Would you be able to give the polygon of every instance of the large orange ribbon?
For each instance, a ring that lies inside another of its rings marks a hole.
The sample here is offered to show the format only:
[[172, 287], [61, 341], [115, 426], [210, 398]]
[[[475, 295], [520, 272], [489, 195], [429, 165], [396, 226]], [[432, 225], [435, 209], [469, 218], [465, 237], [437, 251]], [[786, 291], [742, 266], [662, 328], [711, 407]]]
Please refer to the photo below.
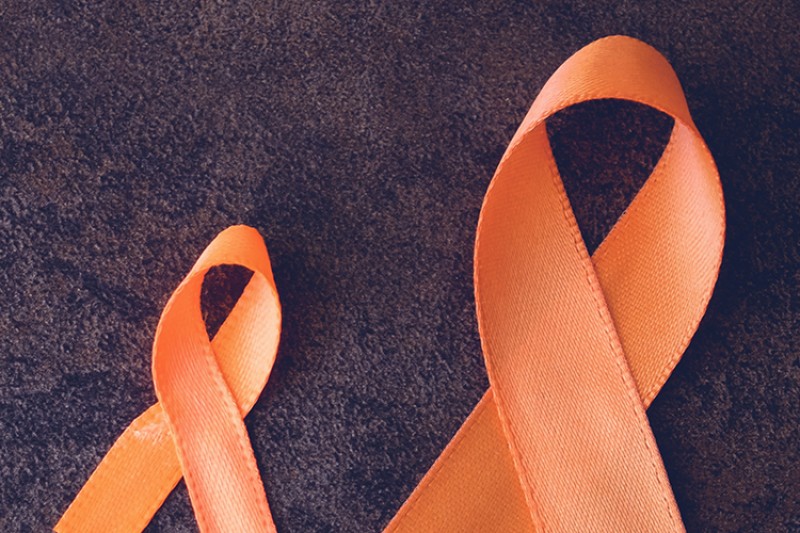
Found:
[[[679, 82], [668, 62], [652, 47], [628, 37], [611, 37], [594, 42], [568, 59], [546, 83], [503, 156], [485, 199], [477, 231], [475, 254], [475, 287], [479, 326], [490, 383], [490, 389], [388, 527], [390, 531], [681, 531], [683, 527], [658, 451], [644, 412], [677, 364], [705, 311], [718, 275], [724, 240], [724, 204], [718, 174], [712, 158], [690, 116]], [[575, 103], [608, 98], [629, 100], [650, 106], [674, 118], [673, 132], [662, 157], [637, 196], [590, 259], [585, 247], [550, 149], [544, 122], [549, 116]]]
[[[718, 175], [709, 152], [692, 121], [677, 78], [666, 60], [651, 47], [627, 37], [610, 37], [591, 44], [568, 59], [543, 88], [504, 155], [484, 201], [475, 242], [475, 287], [479, 326], [491, 388], [387, 528], [394, 531], [679, 531], [684, 528], [644, 411], [676, 365], [704, 313], [718, 274], [724, 238], [724, 209]], [[274, 360], [280, 330], [280, 310], [264, 244], [253, 229], [234, 226], [213, 241], [167, 304], [155, 336], [153, 373], [159, 403], [135, 420], [117, 441], [58, 524], [57, 531], [140, 531], [183, 474], [199, 524], [203, 531], [266, 531], [275, 530], [242, 420], [263, 388]], [[602, 98], [626, 99], [648, 105], [673, 117], [676, 124], [665, 152], [641, 191], [592, 257], [586, 251], [550, 149], [544, 125], [546, 118], [571, 104]], [[222, 263], [243, 265], [256, 273], [213, 341], [209, 343], [200, 313], [200, 284], [209, 267]]]

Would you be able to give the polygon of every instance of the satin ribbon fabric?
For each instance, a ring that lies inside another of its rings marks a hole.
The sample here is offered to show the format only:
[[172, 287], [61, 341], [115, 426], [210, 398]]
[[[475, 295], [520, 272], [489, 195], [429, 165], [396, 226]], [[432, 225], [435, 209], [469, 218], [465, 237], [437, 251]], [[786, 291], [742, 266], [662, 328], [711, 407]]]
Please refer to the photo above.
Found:
[[[475, 254], [475, 288], [479, 327], [490, 383], [487, 393], [388, 527], [389, 531], [680, 531], [684, 529], [645, 412], [683, 354], [708, 304], [721, 262], [725, 228], [723, 196], [715, 163], [691, 118], [678, 79], [667, 61], [656, 50], [638, 40], [617, 36], [596, 41], [569, 58], [546, 83], [503, 156], [484, 201], [477, 231]], [[647, 182], [591, 258], [587, 253], [550, 149], [543, 121], [561, 109], [585, 101], [611, 98], [629, 100], [652, 107], [674, 118], [674, 128], [667, 147]]]
[[[475, 287], [479, 329], [490, 382], [489, 391], [388, 526], [386, 531], [683, 531], [683, 525], [645, 412], [686, 348], [706, 308], [717, 277], [724, 239], [724, 209], [717, 168], [690, 116], [680, 85], [667, 61], [648, 45], [624, 36], [596, 40], [567, 60], [545, 85], [503, 156], [482, 206], [475, 245]], [[212, 242], [167, 304], [156, 332], [153, 354], [153, 377], [159, 402], [135, 420], [116, 442], [57, 525], [56, 531], [141, 531], [183, 475], [201, 531], [275, 531], [243, 420], [265, 385], [275, 357], [280, 331], [280, 309], [265, 246], [255, 230], [238, 225], [223, 232]], [[569, 105], [600, 98], [625, 99], [651, 106], [676, 120], [671, 138], [654, 172], [593, 256], [587, 253], [549, 146], [544, 120]], [[200, 290], [204, 273], [217, 264], [240, 264], [255, 274], [213, 341], [208, 340], [200, 311]]]
[[[251, 532], [275, 530], [260, 477], [243, 421], [265, 386], [274, 362], [280, 335], [281, 313], [267, 250], [257, 231], [246, 226], [235, 226], [225, 230], [213, 240], [167, 303], [156, 331], [153, 352], [153, 376], [158, 402], [133, 421], [115, 443], [56, 526], [58, 532], [127, 532], [143, 530], [180, 479], [184, 477], [201, 531]], [[238, 301], [211, 342], [208, 338], [200, 307], [202, 281], [208, 269], [223, 264], [242, 266], [255, 272]]]

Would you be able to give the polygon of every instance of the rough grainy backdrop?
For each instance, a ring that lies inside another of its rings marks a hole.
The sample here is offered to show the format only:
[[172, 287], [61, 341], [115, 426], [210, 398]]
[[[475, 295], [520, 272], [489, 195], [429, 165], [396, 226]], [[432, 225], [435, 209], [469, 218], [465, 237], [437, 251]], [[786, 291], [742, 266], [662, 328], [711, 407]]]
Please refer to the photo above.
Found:
[[[476, 327], [472, 290], [473, 237], [481, 200], [498, 160], [536, 93], [553, 70], [579, 47], [608, 34], [625, 33], [652, 43], [670, 59], [684, 85], [690, 108], [718, 163], [729, 209], [727, 247], [718, 288], [696, 338], [648, 414], [689, 531], [800, 531], [800, 214], [799, 4], [788, 1], [696, 3], [668, 8], [636, 2], [476, 2], [472, 6], [438, 3], [127, 1], [0, 2], [0, 525], [4, 531], [45, 531], [54, 524], [121, 430], [154, 400], [149, 364], [151, 339], [163, 304], [211, 237], [232, 223], [258, 227], [267, 240], [286, 317], [276, 372], [246, 422], [280, 531], [377, 531], [387, 522], [465, 418], [487, 386]], [[603, 102], [568, 110], [547, 125], [587, 242], [596, 246], [647, 175], [665, 142], [670, 120], [635, 105]], [[192, 531], [196, 526], [182, 483], [158, 513], [148, 531]], [[242, 279], [222, 271], [207, 292], [212, 320]]]

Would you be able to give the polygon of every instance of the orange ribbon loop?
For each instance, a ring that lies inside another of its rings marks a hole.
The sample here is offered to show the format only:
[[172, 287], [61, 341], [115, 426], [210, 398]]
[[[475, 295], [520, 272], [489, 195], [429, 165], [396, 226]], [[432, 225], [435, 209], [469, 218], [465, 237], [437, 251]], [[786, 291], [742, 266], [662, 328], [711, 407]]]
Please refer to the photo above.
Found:
[[[266, 383], [275, 359], [280, 334], [281, 312], [266, 247], [255, 229], [236, 225], [223, 231], [207, 248], [167, 303], [156, 331], [153, 352], [153, 374], [158, 403], [147, 410], [126, 429], [97, 468], [55, 528], [59, 532], [125, 532], [142, 531], [183, 474], [200, 528], [204, 531], [275, 531], [257, 467], [242, 418], [252, 407]], [[242, 295], [212, 341], [208, 339], [200, 308], [200, 296], [203, 278], [210, 268], [222, 264], [240, 265], [255, 272]]]
[[[510, 144], [489, 187], [478, 224], [475, 253], [475, 288], [479, 327], [491, 388], [391, 523], [391, 531], [682, 531], [683, 525], [644, 411], [678, 362], [705, 311], [718, 274], [724, 239], [724, 208], [718, 174], [712, 158], [690, 116], [678, 79], [666, 60], [648, 45], [627, 37], [611, 37], [592, 43], [568, 59], [547, 82]], [[593, 256], [588, 255], [552, 155], [544, 123], [549, 116], [572, 104], [603, 98], [625, 99], [655, 107], [676, 120], [670, 141], [651, 176]]]

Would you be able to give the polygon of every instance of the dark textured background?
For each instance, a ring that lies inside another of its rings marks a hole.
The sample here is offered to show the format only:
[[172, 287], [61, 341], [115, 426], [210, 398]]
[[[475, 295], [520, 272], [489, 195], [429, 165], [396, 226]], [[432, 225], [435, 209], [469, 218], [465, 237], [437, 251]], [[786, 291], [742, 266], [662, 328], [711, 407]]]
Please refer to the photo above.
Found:
[[[4, 531], [44, 531], [53, 525], [124, 426], [155, 400], [150, 377], [150, 344], [161, 307], [207, 242], [233, 222], [254, 225], [266, 236], [286, 317], [277, 370], [246, 422], [280, 531], [375, 531], [385, 524], [446, 444], [487, 386], [474, 317], [471, 257], [479, 205], [495, 166], [533, 98], [551, 72], [575, 50], [598, 37], [620, 32], [644, 39], [669, 57], [684, 85], [691, 110], [718, 163], [728, 206], [728, 245], [717, 290], [694, 342], [648, 413], [689, 531], [800, 531], [800, 234], [798, 4], [793, 2], [715, 2], [666, 8], [625, 1], [614, 6], [595, 2], [432, 4], [235, 2], [98, 2], [0, 2], [0, 525]], [[633, 105], [598, 103], [571, 109], [548, 125], [587, 242], [597, 244], [650, 170], [666, 140], [670, 121]], [[149, 531], [192, 531], [195, 527], [183, 484], [155, 517]], [[218, 301], [227, 283], [217, 282], [209, 299]]]

